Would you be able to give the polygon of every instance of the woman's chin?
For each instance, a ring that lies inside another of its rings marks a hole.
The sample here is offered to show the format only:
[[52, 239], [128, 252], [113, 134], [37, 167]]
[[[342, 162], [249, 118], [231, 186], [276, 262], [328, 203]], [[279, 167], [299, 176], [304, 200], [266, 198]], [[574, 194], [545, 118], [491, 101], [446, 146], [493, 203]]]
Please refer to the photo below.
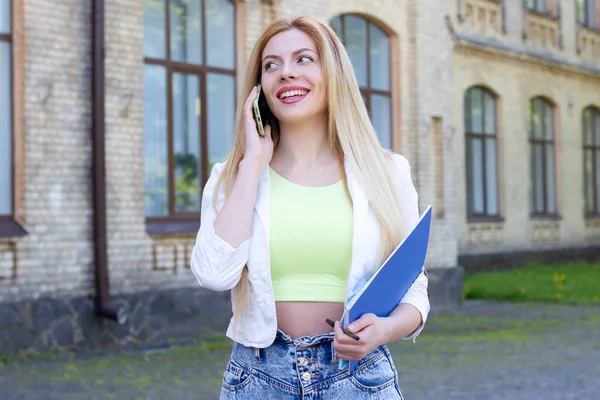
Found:
[[288, 125], [305, 124], [314, 119], [317, 119], [320, 113], [312, 111], [300, 110], [289, 110], [292, 112], [287, 112], [277, 117], [280, 125]]

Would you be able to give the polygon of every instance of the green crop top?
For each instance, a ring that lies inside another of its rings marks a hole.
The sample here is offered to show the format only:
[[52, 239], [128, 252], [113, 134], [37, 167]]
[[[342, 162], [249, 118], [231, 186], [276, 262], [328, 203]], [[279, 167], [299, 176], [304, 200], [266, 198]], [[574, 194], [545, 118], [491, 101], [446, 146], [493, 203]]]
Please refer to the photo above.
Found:
[[328, 186], [316, 187], [298, 185], [285, 179], [270, 168], [270, 249], [271, 273], [276, 301], [293, 301], [344, 302], [348, 275], [350, 268], [352, 248], [353, 222], [352, 206], [342, 181]]

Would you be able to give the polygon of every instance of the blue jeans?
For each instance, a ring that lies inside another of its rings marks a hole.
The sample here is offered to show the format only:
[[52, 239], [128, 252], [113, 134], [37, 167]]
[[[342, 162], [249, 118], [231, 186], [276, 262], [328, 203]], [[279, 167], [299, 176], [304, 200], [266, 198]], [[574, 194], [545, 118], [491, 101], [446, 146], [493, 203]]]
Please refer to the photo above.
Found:
[[290, 400], [351, 400], [372, 399], [403, 400], [398, 383], [397, 372], [387, 346], [381, 346], [362, 359], [351, 376], [346, 368], [341, 371], [338, 367], [338, 359], [333, 348], [333, 333], [295, 339], [279, 330], [274, 343], [266, 349], [246, 347], [234, 342], [231, 354], [224, 373], [220, 399], [269, 400], [275, 399]]

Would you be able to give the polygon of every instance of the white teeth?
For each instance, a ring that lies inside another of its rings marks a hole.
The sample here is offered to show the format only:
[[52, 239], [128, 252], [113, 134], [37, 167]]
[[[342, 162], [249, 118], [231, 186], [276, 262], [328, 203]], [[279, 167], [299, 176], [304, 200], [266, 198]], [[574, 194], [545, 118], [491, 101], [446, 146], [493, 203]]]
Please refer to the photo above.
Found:
[[288, 98], [288, 97], [301, 96], [305, 95], [309, 92], [306, 90], [290, 90], [292, 91], [287, 91], [282, 93], [280, 96], [281, 99]]

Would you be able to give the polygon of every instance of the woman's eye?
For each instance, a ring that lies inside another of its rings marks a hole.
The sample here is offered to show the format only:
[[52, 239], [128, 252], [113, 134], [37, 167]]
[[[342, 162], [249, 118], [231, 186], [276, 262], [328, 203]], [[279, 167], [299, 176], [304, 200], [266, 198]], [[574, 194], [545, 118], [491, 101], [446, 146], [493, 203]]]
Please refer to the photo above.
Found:
[[299, 58], [300, 61], [303, 62], [313, 61], [313, 59], [309, 56], [304, 55]]
[[272, 66], [273, 62], [267, 62], [264, 67], [266, 69], [264, 70], [269, 70]]

